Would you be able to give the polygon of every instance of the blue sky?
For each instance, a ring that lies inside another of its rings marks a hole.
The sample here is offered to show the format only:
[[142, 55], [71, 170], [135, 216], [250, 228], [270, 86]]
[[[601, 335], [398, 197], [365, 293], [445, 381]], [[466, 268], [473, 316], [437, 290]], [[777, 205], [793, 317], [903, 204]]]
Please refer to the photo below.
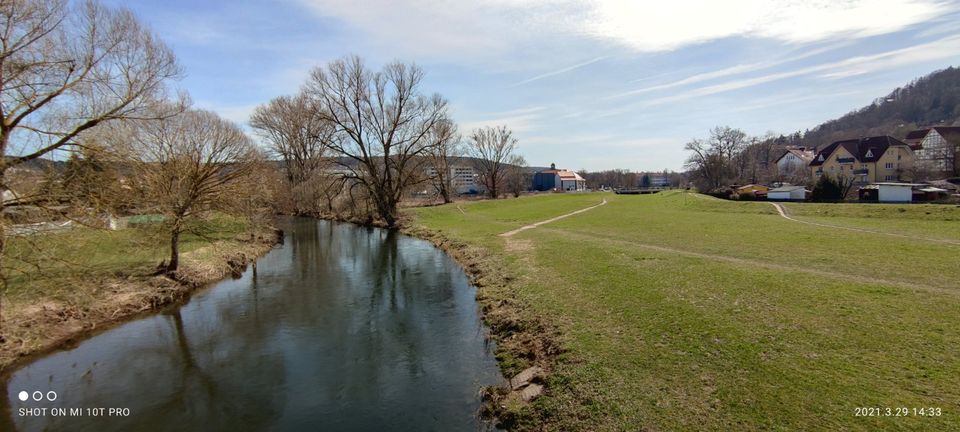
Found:
[[427, 72], [424, 91], [441, 93], [451, 101], [454, 116], [464, 133], [478, 126], [505, 124], [515, 131], [522, 153], [532, 165], [583, 169], [680, 170], [686, 156], [681, 147], [691, 138], [705, 136], [713, 125], [731, 125], [756, 135], [803, 130], [867, 104], [919, 76], [960, 63], [960, 2], [928, 0], [752, 0], [644, 2], [588, 0], [417, 0], [135, 1], [107, 1], [129, 7], [174, 49], [188, 74], [178, 85], [190, 92], [195, 104], [243, 124], [254, 107], [278, 95], [296, 92], [312, 68], [348, 54], [358, 54], [375, 67], [394, 60], [417, 63]]

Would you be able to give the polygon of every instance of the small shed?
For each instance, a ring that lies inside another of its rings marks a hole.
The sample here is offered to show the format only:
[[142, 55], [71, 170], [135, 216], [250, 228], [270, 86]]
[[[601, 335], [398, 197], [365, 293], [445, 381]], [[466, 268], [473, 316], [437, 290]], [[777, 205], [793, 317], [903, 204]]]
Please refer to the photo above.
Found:
[[922, 184], [886, 182], [884, 183], [876, 183], [878, 191], [877, 197], [879, 202], [911, 202], [913, 198], [913, 189], [916, 187], [926, 186]]
[[914, 195], [913, 199], [916, 201], [937, 201], [948, 197], [950, 192], [946, 189], [931, 186], [927, 186], [914, 191]]
[[808, 191], [802, 186], [782, 186], [782, 187], [768, 190], [767, 196], [768, 200], [789, 201], [801, 201], [806, 199]]

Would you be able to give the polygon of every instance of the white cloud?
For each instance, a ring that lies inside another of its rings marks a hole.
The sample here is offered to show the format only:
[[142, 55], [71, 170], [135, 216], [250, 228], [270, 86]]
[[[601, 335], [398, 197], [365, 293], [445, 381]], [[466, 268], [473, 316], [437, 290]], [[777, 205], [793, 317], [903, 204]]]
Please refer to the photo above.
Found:
[[702, 96], [706, 96], [755, 86], [784, 79], [817, 74], [822, 78], [835, 79], [865, 74], [884, 69], [889, 69], [926, 62], [957, 57], [960, 53], [960, 36], [952, 36], [946, 38], [914, 46], [871, 55], [855, 57], [837, 62], [821, 64], [775, 73], [725, 82], [693, 89], [668, 96], [644, 101], [647, 106], [680, 101]]
[[530, 78], [519, 82], [511, 86], [518, 86], [546, 78], [558, 75], [581, 68], [605, 59], [607, 57], [598, 57], [591, 60], [566, 67], [565, 67]]
[[614, 99], [626, 96], [631, 96], [659, 90], [663, 90], [716, 79], [767, 69], [793, 62], [850, 45], [850, 40], [798, 52], [791, 52], [781, 58], [768, 61], [737, 65], [723, 69], [692, 75], [679, 80], [657, 85], [650, 86], [609, 96], [605, 99]]
[[498, 126], [505, 125], [515, 132], [520, 132], [532, 130], [536, 125], [546, 107], [536, 106], [495, 113], [489, 113], [473, 116], [474, 119], [459, 123], [459, 127], [462, 133], [467, 134], [474, 129], [481, 128], [487, 126]]
[[669, 50], [686, 45], [734, 36], [761, 37], [790, 42], [810, 42], [839, 37], [862, 37], [893, 32], [929, 19], [948, 9], [941, 2], [914, 0], [801, 0], [727, 0], [723, 1], [673, 0], [668, 2], [595, 1], [595, 13], [587, 26], [589, 33], [620, 41], [641, 51]]
[[936, 0], [673, 0], [666, 2], [644, 2], [628, 0], [485, 0], [477, 1], [437, 0], [371, 0], [359, 5], [353, 1], [333, 0], [297, 0], [316, 14], [341, 20], [360, 33], [366, 42], [400, 56], [432, 57], [482, 62], [506, 53], [524, 55], [562, 52], [574, 40], [603, 40], [624, 45], [641, 52], [673, 50], [687, 45], [736, 36], [766, 38], [780, 41], [805, 43], [830, 39], [855, 38], [894, 32], [958, 8]]

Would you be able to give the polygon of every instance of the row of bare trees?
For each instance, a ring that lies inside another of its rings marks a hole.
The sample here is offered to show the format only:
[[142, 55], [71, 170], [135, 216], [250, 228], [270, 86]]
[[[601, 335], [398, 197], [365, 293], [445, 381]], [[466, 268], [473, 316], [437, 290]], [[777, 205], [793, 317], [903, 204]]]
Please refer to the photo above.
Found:
[[[270, 181], [253, 181], [253, 175], [272, 178], [264, 152], [236, 125], [211, 112], [190, 108], [186, 94], [173, 94], [169, 83], [183, 74], [173, 52], [124, 8], [108, 8], [93, 0], [74, 2], [63, 0], [11, 0], [0, 3], [0, 152], [0, 193], [18, 195], [8, 186], [8, 170], [38, 159], [69, 156], [71, 169], [50, 181], [44, 196], [17, 196], [4, 202], [5, 207], [32, 202], [64, 202], [64, 196], [52, 196], [54, 187], [71, 188], [71, 203], [93, 213], [121, 208], [165, 214], [169, 235], [170, 254], [164, 270], [173, 274], [179, 268], [179, 242], [191, 219], [215, 211], [244, 212], [264, 204], [256, 197], [269, 194]], [[506, 127], [477, 129], [465, 141], [459, 134], [444, 97], [422, 92], [423, 71], [415, 65], [396, 62], [374, 72], [358, 57], [348, 57], [314, 69], [299, 95], [276, 98], [256, 110], [249, 123], [284, 163], [283, 175], [295, 213], [316, 212], [319, 204], [330, 213], [339, 199], [353, 212], [368, 212], [389, 226], [397, 224], [401, 199], [428, 184], [448, 203], [454, 194], [450, 168], [472, 154], [479, 180], [492, 197], [519, 188], [510, 168], [524, 164], [516, 152], [516, 140]], [[4, 252], [6, 233], [0, 222], [0, 255]]]
[[397, 225], [401, 200], [417, 190], [432, 189], [443, 202], [451, 202], [455, 193], [453, 168], [467, 164], [476, 172], [477, 180], [493, 198], [510, 189], [510, 170], [525, 164], [522, 158], [516, 155], [517, 141], [506, 126], [482, 128], [472, 131], [466, 141], [461, 137], [450, 114], [448, 101], [438, 94], [426, 94], [422, 89], [424, 71], [416, 65], [397, 62], [389, 64], [379, 71], [371, 70], [358, 56], [350, 56], [315, 68], [297, 95], [279, 97], [257, 108], [250, 121], [251, 126], [283, 162], [293, 211], [297, 213], [336, 212], [334, 201], [338, 201], [353, 215], [369, 212], [368, 217], [378, 219], [388, 226]]
[[809, 173], [805, 166], [792, 172], [782, 173], [777, 171], [776, 161], [784, 152], [786, 147], [778, 144], [772, 132], [762, 137], [750, 137], [742, 130], [725, 126], [719, 126], [711, 129], [706, 139], [693, 139], [685, 145], [685, 149], [690, 153], [685, 164], [690, 180], [702, 191], [712, 191], [732, 184], [763, 183], [774, 181], [786, 181], [794, 183], [806, 183], [809, 179]]

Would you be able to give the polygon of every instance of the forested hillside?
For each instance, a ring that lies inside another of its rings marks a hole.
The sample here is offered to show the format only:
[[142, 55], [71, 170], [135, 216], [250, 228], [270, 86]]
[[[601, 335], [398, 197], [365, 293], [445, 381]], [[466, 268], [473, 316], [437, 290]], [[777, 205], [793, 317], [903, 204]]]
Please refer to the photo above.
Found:
[[917, 79], [903, 87], [894, 90], [886, 96], [876, 99], [874, 103], [852, 112], [837, 119], [828, 121], [808, 131], [803, 135], [802, 144], [809, 147], [822, 146], [837, 140], [864, 135], [890, 135], [901, 138], [912, 129], [934, 125], [960, 125], [960, 68], [950, 67]]

